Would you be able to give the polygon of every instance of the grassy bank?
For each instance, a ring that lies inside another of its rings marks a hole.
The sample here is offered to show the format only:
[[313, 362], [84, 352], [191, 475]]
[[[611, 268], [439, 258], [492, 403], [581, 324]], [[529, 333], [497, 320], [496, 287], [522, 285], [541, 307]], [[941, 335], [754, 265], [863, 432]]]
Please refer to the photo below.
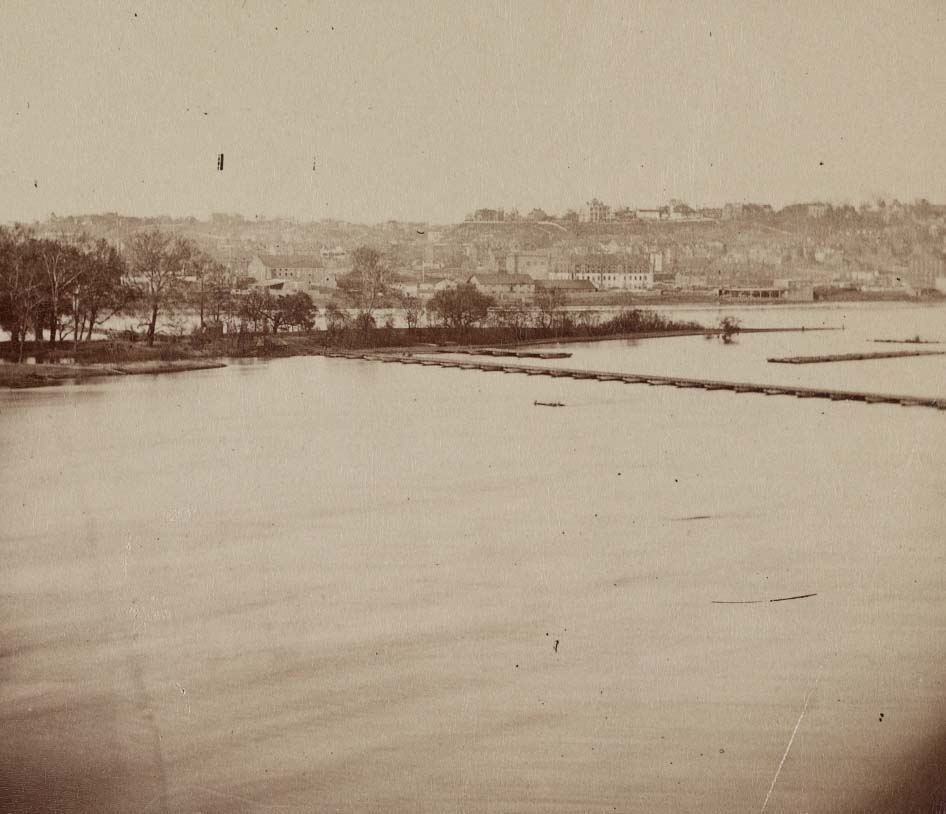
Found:
[[85, 365], [69, 364], [30, 364], [12, 363], [0, 364], [0, 387], [16, 389], [50, 386], [66, 383], [75, 383], [95, 378], [129, 375], [142, 375], [168, 373], [217, 368], [226, 366], [223, 362], [206, 359], [179, 359], [167, 361], [160, 360], [130, 361], [119, 363]]
[[554, 324], [543, 326], [526, 325], [397, 328], [389, 326], [364, 329], [350, 326], [335, 329], [272, 334], [243, 332], [211, 337], [195, 336], [161, 340], [150, 346], [140, 341], [104, 340], [84, 342], [75, 347], [70, 343], [27, 342], [23, 349], [24, 364], [18, 363], [20, 347], [11, 342], [0, 343], [0, 387], [17, 388], [46, 386], [107, 376], [164, 373], [220, 367], [223, 359], [244, 357], [273, 358], [321, 354], [327, 351], [394, 350], [421, 350], [432, 347], [495, 347], [712, 334], [724, 332], [723, 328], [709, 329], [697, 323], [672, 320], [650, 311], [629, 310], [601, 323], [578, 322], [557, 314]]

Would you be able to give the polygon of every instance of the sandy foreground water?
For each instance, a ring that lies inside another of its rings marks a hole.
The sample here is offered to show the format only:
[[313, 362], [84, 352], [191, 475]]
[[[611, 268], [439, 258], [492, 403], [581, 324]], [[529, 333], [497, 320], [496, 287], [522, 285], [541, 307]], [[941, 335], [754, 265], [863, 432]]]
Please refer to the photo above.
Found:
[[[946, 560], [946, 416], [936, 411], [534, 378], [301, 357], [166, 378], [138, 377], [61, 389], [0, 394], [0, 552], [0, 811], [756, 812], [933, 811], [946, 795], [940, 752], [946, 723]], [[565, 409], [534, 407], [535, 400], [563, 401]]]

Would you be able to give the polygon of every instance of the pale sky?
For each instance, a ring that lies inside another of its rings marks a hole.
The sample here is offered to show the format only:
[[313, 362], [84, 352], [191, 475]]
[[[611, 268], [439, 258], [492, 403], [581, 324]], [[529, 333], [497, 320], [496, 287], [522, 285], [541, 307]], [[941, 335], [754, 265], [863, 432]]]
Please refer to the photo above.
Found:
[[[476, 207], [538, 207], [561, 212], [597, 196], [612, 204], [655, 206], [674, 196], [702, 206], [747, 199], [782, 204], [815, 199], [857, 203], [878, 195], [946, 201], [946, 4], [938, 0], [911, 2], [581, 2], [282, 2], [52, 3], [3, 0], [0, 24], [0, 222], [95, 212], [207, 216], [212, 211], [378, 222], [389, 218], [452, 222]], [[225, 170], [215, 170], [218, 152], [225, 153]]]

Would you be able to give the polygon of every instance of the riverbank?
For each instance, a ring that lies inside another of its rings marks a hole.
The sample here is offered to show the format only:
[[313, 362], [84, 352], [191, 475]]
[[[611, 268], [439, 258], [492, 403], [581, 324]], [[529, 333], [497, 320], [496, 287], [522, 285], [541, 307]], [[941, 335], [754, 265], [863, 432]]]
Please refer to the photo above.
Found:
[[812, 299], [778, 298], [761, 298], [721, 296], [714, 292], [687, 291], [633, 292], [607, 290], [585, 294], [572, 295], [569, 301], [571, 305], [610, 307], [677, 307], [694, 306], [717, 307], [743, 307], [799, 306], [825, 304], [899, 303], [922, 304], [942, 304], [946, 298], [946, 294], [936, 290], [927, 290], [917, 293], [906, 291], [861, 291], [820, 287], [815, 287]]
[[73, 364], [32, 364], [12, 363], [0, 365], [0, 387], [17, 389], [53, 386], [65, 383], [77, 383], [95, 378], [130, 375], [150, 375], [219, 368], [227, 366], [222, 361], [203, 359], [181, 359], [168, 361], [134, 361], [118, 364], [77, 365]]
[[[84, 343], [77, 349], [51, 348], [47, 345], [28, 346], [26, 352], [29, 363], [0, 362], [0, 388], [18, 389], [51, 386], [110, 376], [170, 373], [226, 367], [226, 360], [251, 357], [263, 359], [368, 352], [404, 353], [456, 352], [473, 353], [480, 350], [619, 340], [623, 341], [694, 336], [721, 336], [723, 329], [689, 327], [663, 330], [521, 338], [500, 337], [500, 341], [487, 341], [497, 333], [494, 329], [476, 329], [470, 332], [472, 341], [461, 344], [453, 341], [423, 342], [418, 339], [430, 338], [423, 329], [416, 331], [393, 329], [402, 341], [391, 341], [391, 329], [376, 329], [375, 334], [385, 336], [389, 341], [373, 345], [364, 343], [339, 341], [322, 331], [305, 334], [262, 335], [249, 338], [230, 337], [194, 344], [186, 340], [149, 347], [137, 343], [106, 340]], [[741, 328], [735, 333], [795, 332], [837, 330], [830, 328]], [[9, 357], [9, 342], [6, 349], [0, 344], [0, 359]]]
[[395, 349], [408, 352], [416, 348], [436, 346], [522, 344], [539, 340], [559, 341], [579, 337], [586, 341], [649, 333], [705, 332], [697, 323], [670, 320], [652, 312], [623, 311], [605, 323], [576, 325], [562, 317], [545, 326], [506, 325], [486, 327], [466, 325], [418, 328], [397, 328], [389, 324], [382, 328], [345, 326], [302, 333], [274, 334], [241, 332], [217, 336], [197, 335], [163, 340], [152, 346], [138, 341], [112, 339], [74, 343], [31, 342], [20, 345], [10, 342], [0, 343], [0, 386], [9, 388], [38, 387], [110, 375], [174, 372], [224, 366], [223, 358], [272, 358], [323, 354], [330, 351], [380, 350]]

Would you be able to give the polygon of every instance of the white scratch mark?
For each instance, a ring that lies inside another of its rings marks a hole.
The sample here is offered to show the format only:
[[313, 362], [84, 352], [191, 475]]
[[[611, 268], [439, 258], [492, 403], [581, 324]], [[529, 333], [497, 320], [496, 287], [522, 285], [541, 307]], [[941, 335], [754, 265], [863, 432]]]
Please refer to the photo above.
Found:
[[819, 683], [822, 669], [820, 667], [818, 673], [805, 699], [803, 707], [796, 723], [772, 781], [759, 814], [764, 814], [773, 791], [787, 757], [802, 721], [806, 713], [812, 696]]

